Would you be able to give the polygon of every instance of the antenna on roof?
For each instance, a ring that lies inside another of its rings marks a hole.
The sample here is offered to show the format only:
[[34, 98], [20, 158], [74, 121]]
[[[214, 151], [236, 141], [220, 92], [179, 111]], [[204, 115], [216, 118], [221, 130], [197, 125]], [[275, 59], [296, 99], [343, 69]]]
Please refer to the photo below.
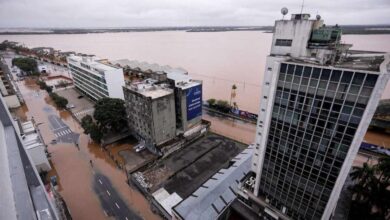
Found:
[[305, 1], [306, 0], [302, 0], [301, 10], [300, 14], [302, 14]]

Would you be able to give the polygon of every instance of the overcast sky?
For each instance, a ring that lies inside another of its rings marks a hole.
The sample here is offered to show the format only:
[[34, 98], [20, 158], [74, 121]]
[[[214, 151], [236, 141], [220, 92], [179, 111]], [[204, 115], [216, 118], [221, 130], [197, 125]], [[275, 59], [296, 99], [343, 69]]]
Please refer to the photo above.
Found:
[[[0, 28], [17, 27], [133, 27], [158, 26], [198, 26], [202, 25], [209, 26], [232, 25], [273, 25], [273, 20], [281, 18], [280, 9], [285, 6], [289, 9], [289, 13], [299, 13], [302, 0], [0, 0]], [[314, 15], [318, 12], [327, 24], [390, 24], [390, 0], [305, 0], [304, 12]]]

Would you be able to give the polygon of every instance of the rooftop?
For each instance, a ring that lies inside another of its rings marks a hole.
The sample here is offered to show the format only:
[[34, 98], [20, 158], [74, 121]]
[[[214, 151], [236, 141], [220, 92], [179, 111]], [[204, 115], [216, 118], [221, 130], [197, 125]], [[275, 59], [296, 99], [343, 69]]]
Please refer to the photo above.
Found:
[[168, 85], [164, 84], [157, 84], [152, 80], [148, 79], [141, 82], [137, 82], [129, 83], [124, 87], [126, 88], [133, 91], [146, 97], [150, 97], [152, 99], [163, 97], [168, 95], [173, 94], [173, 90], [168, 87]]
[[[359, 70], [367, 71], [380, 72], [380, 67], [385, 59], [386, 52], [356, 51], [352, 50], [345, 54], [341, 60], [335, 63], [332, 67], [339, 68], [343, 68]], [[320, 65], [315, 59], [307, 58], [291, 58], [287, 60], [288, 62], [303, 63], [307, 63], [311, 64]], [[325, 66], [331, 66], [329, 65], [322, 65]]]
[[119, 66], [123, 68], [137, 69], [143, 72], [145, 72], [149, 71], [158, 73], [159, 71], [161, 74], [165, 73], [169, 73], [173, 72], [187, 75], [188, 73], [189, 72], [182, 68], [173, 68], [167, 65], [162, 66], [158, 64], [155, 63], [151, 64], [147, 62], [142, 62], [135, 60], [121, 59], [119, 60], [109, 61], [113, 64]]
[[137, 180], [141, 180], [142, 184], [155, 198], [165, 209], [170, 214], [170, 209], [181, 201], [189, 197], [195, 193], [203, 194], [198, 191], [203, 184], [211, 184], [210, 180], [213, 176], [222, 177], [218, 171], [222, 169], [228, 169], [235, 164], [229, 161], [239, 158], [236, 156], [247, 147], [246, 145], [222, 136], [212, 133], [210, 133], [205, 136], [163, 159], [153, 166], [146, 169], [141, 172], [133, 174]]
[[105, 62], [106, 60], [93, 56], [79, 56], [72, 54], [69, 57], [68, 55], [68, 60], [72, 62], [79, 63], [81, 66], [82, 64], [87, 65], [82, 67], [87, 68], [98, 71], [109, 71], [118, 69], [118, 67], [111, 65], [107, 62]]
[[173, 210], [184, 219], [200, 219], [204, 220], [209, 219], [216, 219], [223, 211], [236, 197], [235, 192], [236, 194], [238, 183], [246, 174], [250, 169], [253, 150], [254, 146], [250, 146], [234, 158], [231, 161], [228, 168], [222, 168], [204, 183], [191, 195], [173, 207]]

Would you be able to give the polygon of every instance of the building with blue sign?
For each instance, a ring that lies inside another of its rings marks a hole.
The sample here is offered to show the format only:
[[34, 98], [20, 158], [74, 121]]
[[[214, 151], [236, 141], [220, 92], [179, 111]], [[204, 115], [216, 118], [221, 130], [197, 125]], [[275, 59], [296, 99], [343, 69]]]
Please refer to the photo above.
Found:
[[129, 126], [135, 136], [144, 141], [147, 147], [152, 151], [158, 153], [159, 147], [178, 137], [182, 137], [189, 139], [195, 135], [203, 131], [204, 125], [202, 127], [202, 82], [194, 80], [182, 71], [177, 69], [170, 69], [155, 74], [166, 76], [162, 77], [152, 77], [142, 81], [128, 82], [123, 88], [123, 90]]
[[202, 119], [202, 81], [194, 80], [190, 77], [186, 75], [172, 71], [167, 73], [167, 77], [175, 92], [175, 101], [177, 133], [180, 134], [184, 134], [184, 136], [190, 135], [201, 123]]

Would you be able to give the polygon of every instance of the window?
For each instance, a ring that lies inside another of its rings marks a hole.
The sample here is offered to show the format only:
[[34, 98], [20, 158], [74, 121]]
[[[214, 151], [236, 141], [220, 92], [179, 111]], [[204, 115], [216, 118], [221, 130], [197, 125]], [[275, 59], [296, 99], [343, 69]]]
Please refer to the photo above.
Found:
[[288, 39], [276, 39], [275, 46], [291, 46], [292, 44], [292, 40]]

